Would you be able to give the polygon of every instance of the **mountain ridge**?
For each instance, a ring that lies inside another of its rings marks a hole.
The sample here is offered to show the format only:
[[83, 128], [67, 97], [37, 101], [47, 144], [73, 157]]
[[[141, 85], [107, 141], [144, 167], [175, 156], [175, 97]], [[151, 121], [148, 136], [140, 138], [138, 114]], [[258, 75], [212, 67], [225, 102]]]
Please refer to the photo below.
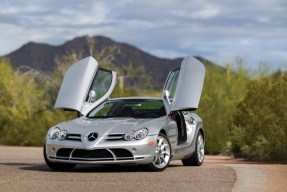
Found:
[[[150, 74], [152, 79], [155, 83], [156, 87], [160, 87], [162, 86], [169, 71], [180, 66], [182, 58], [169, 59], [165, 58], [160, 58], [142, 50], [135, 46], [130, 44], [116, 41], [104, 36], [95, 36], [91, 37], [87, 36], [82, 36], [80, 37], [76, 37], [59, 45], [51, 45], [43, 43], [29, 42], [25, 44], [18, 49], [1, 57], [7, 57], [12, 65], [15, 69], [25, 66], [47, 73], [52, 72], [57, 66], [57, 59], [62, 59], [66, 56], [73, 54], [73, 53], [80, 54], [83, 58], [91, 55], [91, 47], [93, 47], [93, 53], [100, 53], [101, 51], [114, 46], [118, 51], [118, 52], [113, 53], [113, 58], [110, 62], [119, 67], [132, 63], [135, 66], [144, 65], [145, 70]], [[217, 67], [224, 69], [220, 66], [200, 56], [196, 56], [196, 58], [203, 62], [207, 68]], [[94, 45], [91, 46], [91, 40]]]

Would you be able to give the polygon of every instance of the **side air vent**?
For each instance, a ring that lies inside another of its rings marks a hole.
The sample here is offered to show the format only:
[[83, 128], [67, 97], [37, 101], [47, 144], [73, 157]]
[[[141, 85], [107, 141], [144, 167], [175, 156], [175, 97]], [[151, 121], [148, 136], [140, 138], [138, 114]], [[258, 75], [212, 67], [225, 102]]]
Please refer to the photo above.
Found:
[[109, 134], [106, 139], [107, 140], [119, 140], [123, 139], [124, 135], [125, 134]]
[[77, 141], [81, 141], [81, 134], [67, 134], [67, 138], [66, 136], [65, 140]]

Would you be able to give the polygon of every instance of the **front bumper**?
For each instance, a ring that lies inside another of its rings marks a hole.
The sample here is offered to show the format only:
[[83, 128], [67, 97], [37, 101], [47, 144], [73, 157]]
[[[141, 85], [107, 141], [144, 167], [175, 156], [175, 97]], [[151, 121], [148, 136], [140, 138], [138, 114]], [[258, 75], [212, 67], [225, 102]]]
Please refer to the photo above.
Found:
[[[67, 141], [51, 140], [48, 136], [46, 139], [46, 155], [48, 160], [52, 162], [72, 163], [81, 164], [124, 164], [128, 163], [133, 164], [148, 164], [153, 161], [156, 147], [157, 135], [151, 135], [153, 136], [148, 136], [142, 140], [134, 140], [130, 141], [120, 140], [106, 140], [104, 136], [99, 138], [94, 142], [85, 143], [87, 141]], [[153, 142], [156, 143], [150, 146], [149, 142]]]

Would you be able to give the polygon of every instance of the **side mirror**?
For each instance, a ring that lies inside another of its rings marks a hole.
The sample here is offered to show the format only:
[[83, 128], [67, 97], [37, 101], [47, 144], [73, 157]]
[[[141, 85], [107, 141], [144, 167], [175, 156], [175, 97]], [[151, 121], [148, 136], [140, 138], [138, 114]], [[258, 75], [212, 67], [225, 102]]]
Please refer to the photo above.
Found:
[[88, 103], [92, 103], [92, 102], [96, 97], [96, 91], [92, 90], [91, 90], [89, 93]]
[[170, 95], [168, 90], [164, 90], [163, 95], [163, 97], [170, 106], [171, 103], [169, 97]]

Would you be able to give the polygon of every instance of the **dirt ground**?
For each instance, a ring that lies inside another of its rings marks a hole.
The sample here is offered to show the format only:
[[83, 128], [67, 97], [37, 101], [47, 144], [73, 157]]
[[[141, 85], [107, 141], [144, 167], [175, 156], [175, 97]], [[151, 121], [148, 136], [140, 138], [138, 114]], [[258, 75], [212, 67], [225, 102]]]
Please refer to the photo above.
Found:
[[[228, 156], [214, 156], [206, 155], [204, 163], [202, 167], [183, 167], [181, 161], [172, 161], [170, 167], [161, 173], [145, 173], [139, 168], [132, 166], [125, 166], [116, 168], [110, 167], [108, 171], [105, 167], [80, 167], [73, 172], [69, 173], [65, 173], [53, 172], [47, 168], [43, 160], [41, 147], [16, 147], [0, 146], [0, 191], [17, 191], [21, 187], [23, 191], [40, 190], [42, 186], [48, 186], [51, 191], [61, 188], [59, 182], [64, 181], [72, 185], [76, 184], [72, 191], [77, 191], [77, 187], [89, 185], [91, 187], [97, 187], [102, 186], [105, 192], [110, 190], [105, 187], [118, 183], [118, 187], [122, 189], [133, 189], [139, 185], [145, 185], [144, 192], [148, 189], [152, 190], [155, 187], [160, 187], [165, 190], [175, 189], [178, 191], [211, 191], [215, 189], [219, 191], [287, 191], [287, 164], [268, 164], [244, 161], [243, 159], [234, 159]], [[127, 185], [123, 185], [130, 180], [134, 180], [134, 183]], [[40, 181], [35, 183], [35, 180]]]
[[[207, 162], [211, 163], [222, 164], [227, 165], [233, 168], [237, 171], [237, 181], [233, 190], [234, 191], [242, 191], [242, 188], [244, 188], [244, 191], [276, 191], [280, 192], [287, 191], [287, 164], [269, 164], [258, 162], [253, 162], [247, 161], [243, 159], [233, 159], [232, 157], [224, 156], [207, 156]], [[238, 172], [242, 169], [251, 170], [259, 170], [252, 177], [247, 175], [251, 173], [247, 171], [240, 176]], [[245, 185], [238, 186], [238, 184], [244, 182], [248, 184], [246, 185], [250, 185], [249, 187]]]

